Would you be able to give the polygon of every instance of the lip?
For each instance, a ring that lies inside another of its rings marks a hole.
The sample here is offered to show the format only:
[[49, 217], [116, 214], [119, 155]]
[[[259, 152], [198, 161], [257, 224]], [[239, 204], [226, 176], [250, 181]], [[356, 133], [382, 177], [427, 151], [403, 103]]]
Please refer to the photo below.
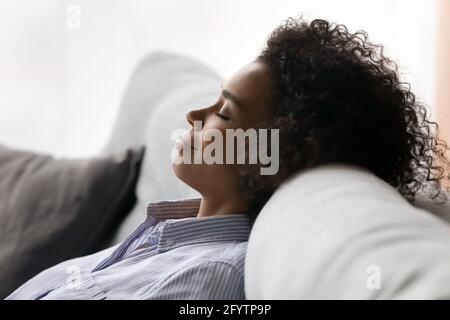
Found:
[[178, 151], [181, 151], [183, 149], [184, 145], [183, 141], [180, 139], [179, 139], [175, 142], [175, 146]]
[[187, 132], [181, 136], [175, 143], [178, 150], [181, 150], [185, 147], [190, 148], [195, 151], [196, 150], [198, 150], [189, 142], [193, 141], [192, 137], [190, 133], [191, 132]]
[[177, 149], [179, 150], [183, 150], [184, 148], [189, 147], [182, 139], [178, 139], [175, 143]]

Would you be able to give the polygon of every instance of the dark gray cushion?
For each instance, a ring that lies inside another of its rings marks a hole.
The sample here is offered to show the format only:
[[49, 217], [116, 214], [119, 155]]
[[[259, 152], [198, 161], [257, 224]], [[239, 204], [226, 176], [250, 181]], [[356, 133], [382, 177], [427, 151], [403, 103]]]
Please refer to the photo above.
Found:
[[0, 145], [0, 299], [5, 297], [23, 283], [41, 271], [62, 261], [72, 258], [89, 254], [101, 249], [120, 222], [136, 203], [135, 189], [145, 149], [141, 146], [128, 149], [121, 153], [111, 156], [104, 156], [88, 159], [57, 159], [48, 155], [13, 149]]

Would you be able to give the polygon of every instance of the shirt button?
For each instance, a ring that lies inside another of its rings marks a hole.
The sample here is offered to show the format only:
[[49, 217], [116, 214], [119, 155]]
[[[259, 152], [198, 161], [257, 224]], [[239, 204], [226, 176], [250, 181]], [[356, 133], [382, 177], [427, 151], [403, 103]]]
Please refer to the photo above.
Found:
[[168, 245], [171, 246], [176, 242], [172, 239], [168, 239], [167, 242]]

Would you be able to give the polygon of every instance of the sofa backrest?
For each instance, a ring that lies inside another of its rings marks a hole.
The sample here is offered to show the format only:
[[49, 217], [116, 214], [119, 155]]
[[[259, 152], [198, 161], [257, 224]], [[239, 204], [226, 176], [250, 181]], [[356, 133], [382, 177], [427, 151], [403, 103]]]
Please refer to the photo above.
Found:
[[412, 206], [393, 188], [369, 172], [357, 168], [335, 165], [318, 168], [303, 172], [285, 182], [275, 193], [263, 209], [256, 221], [250, 236], [245, 269], [245, 288], [247, 299], [419, 299], [450, 298], [450, 225], [430, 213]]

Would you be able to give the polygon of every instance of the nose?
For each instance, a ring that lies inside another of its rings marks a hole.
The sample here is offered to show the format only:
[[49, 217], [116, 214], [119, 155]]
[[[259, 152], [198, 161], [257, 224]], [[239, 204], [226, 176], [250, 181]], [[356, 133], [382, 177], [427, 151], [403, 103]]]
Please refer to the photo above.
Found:
[[195, 109], [190, 111], [186, 114], [186, 119], [192, 126], [194, 125], [194, 121], [200, 121], [204, 122], [205, 116], [208, 108], [203, 108], [199, 109]]

